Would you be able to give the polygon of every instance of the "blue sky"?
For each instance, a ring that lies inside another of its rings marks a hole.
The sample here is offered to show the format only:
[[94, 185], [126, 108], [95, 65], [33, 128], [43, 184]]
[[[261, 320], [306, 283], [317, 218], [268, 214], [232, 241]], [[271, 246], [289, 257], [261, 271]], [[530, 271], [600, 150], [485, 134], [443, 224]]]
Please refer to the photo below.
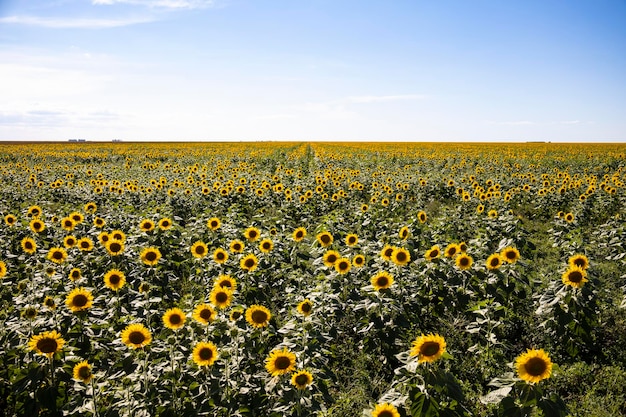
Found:
[[69, 138], [143, 140], [353, 140], [376, 141], [626, 141], [626, 0], [431, 0], [344, 0], [0, 0], [0, 140], [65, 140]]

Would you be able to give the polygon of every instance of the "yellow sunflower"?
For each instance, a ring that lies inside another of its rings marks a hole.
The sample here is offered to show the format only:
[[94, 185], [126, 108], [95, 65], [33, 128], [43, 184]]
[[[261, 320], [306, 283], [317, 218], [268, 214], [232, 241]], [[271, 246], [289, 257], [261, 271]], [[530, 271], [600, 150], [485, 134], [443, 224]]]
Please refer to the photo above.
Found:
[[501, 266], [503, 262], [503, 258], [502, 257], [499, 253], [496, 253], [489, 256], [486, 261], [486, 266], [488, 270], [497, 270]]
[[586, 277], [587, 274], [585, 270], [576, 266], [570, 266], [570, 268], [562, 274], [562, 280], [563, 284], [571, 286], [577, 288], [581, 288], [588, 280]]
[[92, 368], [87, 361], [82, 361], [78, 363], [73, 367], [73, 379], [80, 381], [84, 383], [89, 383], [93, 377]]
[[95, 202], [88, 202], [84, 207], [84, 211], [87, 213], [93, 214], [97, 210], [97, 206]]
[[152, 340], [152, 336], [150, 331], [142, 324], [138, 323], [128, 325], [121, 333], [121, 338], [123, 343], [130, 347], [136, 349], [144, 347], [150, 344]]
[[349, 272], [351, 268], [351, 263], [350, 259], [346, 258], [339, 258], [334, 265], [336, 272], [343, 275]]
[[203, 303], [196, 306], [193, 312], [192, 316], [199, 324], [207, 325], [214, 320], [217, 314], [211, 305]]
[[218, 356], [218, 350], [215, 344], [211, 342], [198, 342], [194, 347], [192, 354], [192, 359], [196, 365], [201, 366], [211, 366], [217, 360]]
[[252, 305], [246, 309], [245, 316], [247, 322], [252, 326], [258, 328], [266, 327], [268, 326], [272, 316], [270, 311], [266, 307], [259, 305]]
[[571, 267], [572, 266], [578, 267], [584, 270], [586, 270], [587, 269], [589, 265], [589, 261], [587, 257], [583, 254], [575, 254], [569, 258], [568, 263]]
[[139, 225], [140, 230], [144, 232], [150, 232], [155, 229], [155, 224], [152, 220], [148, 219], [145, 219], [141, 221]]
[[213, 231], [215, 231], [220, 228], [221, 224], [221, 221], [216, 217], [212, 217], [214, 218], [210, 218], [207, 222], [207, 227]]
[[530, 383], [536, 383], [542, 380], [550, 377], [552, 369], [552, 363], [548, 355], [541, 349], [537, 350], [533, 349], [528, 349], [525, 353], [521, 354], [516, 360], [516, 367], [519, 378]]
[[418, 356], [418, 363], [427, 362], [433, 362], [441, 357], [444, 353], [446, 349], [446, 343], [443, 337], [437, 334], [420, 335], [416, 340], [412, 342], [412, 347], [410, 351], [410, 356]]
[[403, 248], [396, 247], [393, 251], [391, 257], [392, 262], [397, 265], [399, 266], [403, 266], [407, 265], [410, 261], [411, 259], [409, 251]]
[[65, 342], [65, 341], [55, 329], [54, 331], [48, 331], [32, 336], [29, 341], [28, 346], [29, 349], [35, 351], [36, 353], [50, 357], [54, 354], [61, 351]]
[[166, 327], [173, 330], [177, 330], [183, 327], [186, 320], [186, 316], [184, 312], [179, 308], [175, 307], [166, 311], [162, 317], [162, 320], [165, 326]]
[[36, 205], [33, 205], [28, 208], [27, 214], [32, 217], [37, 217], [42, 214], [42, 210], [40, 206]]
[[298, 304], [297, 309], [298, 312], [305, 317], [310, 315], [312, 311], [313, 306], [312, 302], [308, 299], [304, 300]]
[[210, 293], [210, 297], [211, 303], [220, 309], [224, 309], [228, 307], [231, 303], [233, 298], [233, 293], [229, 288], [223, 287], [215, 286]]
[[197, 241], [191, 246], [190, 250], [192, 254], [195, 258], [203, 258], [208, 252], [208, 248], [206, 244], [201, 241]]
[[420, 223], [425, 223], [427, 220], [427, 215], [424, 211], [420, 211], [419, 213], [418, 211], [417, 217]]
[[115, 269], [110, 269], [104, 276], [104, 280], [105, 286], [112, 290], [117, 291], [125, 285], [126, 281], [125, 275], [122, 271]]
[[47, 296], [44, 298], [43, 305], [45, 306], [51, 310], [54, 310], [56, 307], [56, 303], [53, 297], [49, 296]]
[[103, 231], [98, 234], [98, 239], [101, 244], [102, 245], [106, 247], [106, 244], [111, 241], [112, 241], [111, 237], [109, 233], [105, 231]]
[[240, 319], [244, 314], [244, 310], [243, 309], [238, 307], [239, 308], [234, 308], [231, 312], [229, 318], [232, 321], [236, 321]]
[[224, 264], [228, 259], [228, 254], [225, 250], [221, 248], [216, 248], [213, 254], [213, 260], [218, 264]]
[[88, 237], [83, 237], [77, 241], [77, 247], [82, 251], [91, 251], [93, 248], [93, 241]]
[[305, 370], [300, 370], [295, 372], [294, 372], [291, 378], [291, 384], [298, 389], [303, 390], [309, 385], [313, 382], [313, 377], [311, 373]]
[[444, 251], [444, 255], [445, 257], [452, 258], [460, 252], [461, 252], [459, 245], [454, 243], [448, 244]]
[[124, 242], [125, 242], [126, 238], [126, 236], [124, 232], [116, 229], [109, 233], [110, 239], [119, 241]]
[[395, 247], [387, 244], [387, 245], [384, 246], [380, 254], [382, 258], [386, 261], [391, 261], [391, 257], [395, 249]]
[[160, 218], [158, 225], [161, 230], [167, 230], [171, 228], [173, 224], [171, 219], [167, 218], [162, 218], [161, 220]]
[[407, 240], [409, 236], [410, 232], [408, 227], [406, 226], [405, 226], [400, 229], [398, 234], [399, 238], [403, 240]]
[[37, 218], [36, 218], [32, 220], [31, 221], [29, 225], [29, 226], [32, 231], [36, 233], [41, 233], [44, 229], [45, 231], [45, 223], [41, 220]]
[[109, 240], [105, 245], [107, 252], [112, 256], [117, 256], [121, 254], [124, 250], [124, 244], [122, 241], [114, 240]]
[[325, 232], [320, 232], [316, 237], [317, 242], [323, 247], [325, 248], [330, 246], [333, 242], [333, 237], [331, 233], [327, 231], [323, 231]]
[[520, 255], [519, 251], [515, 248], [510, 246], [505, 248], [500, 252], [501, 257], [508, 263], [514, 263], [518, 260], [520, 259]]
[[258, 261], [257, 257], [253, 254], [249, 254], [240, 260], [240, 267], [244, 270], [250, 272], [254, 271], [257, 267], [258, 265]]
[[264, 239], [260, 241], [259, 247], [260, 251], [264, 253], [268, 253], [272, 251], [274, 244], [272, 240], [267, 238]]
[[17, 221], [17, 217], [11, 214], [7, 214], [4, 218], [5, 222], [7, 226], [14, 226]]
[[230, 243], [229, 248], [230, 252], [233, 253], [242, 253], [245, 247], [244, 243], [240, 240], [236, 239]]
[[21, 242], [21, 246], [24, 252], [28, 254], [32, 254], [36, 252], [37, 248], [37, 244], [36, 244], [35, 240], [29, 237], [24, 237]]
[[95, 217], [93, 221], [94, 226], [97, 228], [101, 228], [105, 226], [106, 222], [103, 218], [97, 217]]
[[473, 263], [473, 258], [465, 253], [461, 253], [461, 254], [457, 256], [455, 260], [455, 264], [461, 269], [466, 270], [470, 269]]
[[384, 290], [390, 288], [394, 281], [394, 278], [388, 272], [384, 271], [380, 271], [371, 278], [371, 283], [375, 290], [379, 291]]
[[573, 213], [569, 212], [570, 213], [566, 213], [564, 216], [565, 221], [569, 223], [573, 222], [575, 219], [575, 215]]
[[355, 234], [347, 234], [345, 238], [345, 242], [347, 246], [353, 246], [357, 245], [358, 241], [358, 236]]
[[68, 216], [77, 224], [79, 224], [83, 222], [84, 221], [84, 217], [82, 213], [78, 212], [73, 212]]
[[73, 219], [69, 217], [64, 217], [66, 218], [61, 219], [61, 226], [64, 230], [68, 231], [72, 231], [75, 228], [76, 224]]
[[372, 413], [372, 417], [401, 417], [395, 406], [388, 403], [377, 403]]
[[295, 229], [292, 235], [293, 240], [297, 242], [299, 242], [303, 240], [306, 237], [307, 233], [306, 229], [303, 227], [299, 227]]
[[257, 240], [260, 236], [260, 231], [258, 228], [254, 227], [250, 227], [245, 230], [244, 235], [245, 237], [248, 241], [253, 242]]
[[352, 260], [352, 263], [354, 267], [359, 268], [365, 265], [365, 256], [361, 254], [358, 254], [354, 256]]
[[84, 311], [92, 307], [93, 301], [93, 296], [90, 291], [81, 287], [73, 289], [67, 296], [65, 302], [67, 306], [71, 311], [75, 313]]
[[433, 245], [430, 249], [426, 251], [425, 256], [427, 260], [431, 261], [440, 257], [441, 253], [441, 251], [438, 245]]
[[229, 275], [221, 275], [216, 279], [215, 283], [215, 287], [221, 287], [229, 289], [230, 291], [234, 291], [236, 289], [237, 285], [237, 281]]
[[324, 265], [330, 268], [334, 266], [337, 261], [340, 257], [340, 255], [337, 251], [332, 250], [326, 251], [323, 256], [323, 261]]
[[161, 257], [161, 254], [158, 248], [152, 247], [148, 247], [143, 250], [140, 255], [140, 259], [141, 259], [143, 263], [149, 266], [153, 266], [156, 265]]
[[296, 363], [296, 358], [295, 354], [290, 351], [285, 347], [280, 350], [276, 349], [271, 352], [265, 361], [265, 367], [268, 372], [273, 376], [280, 376], [289, 373], [295, 369]]
[[82, 273], [80, 269], [78, 268], [75, 268], [71, 269], [68, 275], [69, 280], [73, 282], [77, 281], [77, 280], [81, 279], [82, 275]]
[[68, 255], [64, 248], [54, 247], [48, 251], [47, 258], [48, 259], [53, 262], [59, 264], [61, 264], [65, 262]]

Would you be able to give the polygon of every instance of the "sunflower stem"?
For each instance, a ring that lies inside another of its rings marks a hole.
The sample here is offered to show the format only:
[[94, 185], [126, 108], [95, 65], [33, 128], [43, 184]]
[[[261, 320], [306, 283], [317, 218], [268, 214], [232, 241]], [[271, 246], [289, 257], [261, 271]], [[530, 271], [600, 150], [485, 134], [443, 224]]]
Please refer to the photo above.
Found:
[[95, 417], [99, 417], [99, 415], [97, 405], [97, 400], [96, 387], [94, 382], [95, 378], [91, 378], [92, 397], [94, 411], [94, 415]]
[[178, 406], [176, 393], [177, 389], [176, 364], [174, 353], [174, 347], [176, 347], [178, 343], [178, 336], [176, 331], [174, 337], [175, 340], [174, 344], [170, 346], [170, 357], [173, 382], [172, 385], [172, 400], [175, 412], [178, 410]]

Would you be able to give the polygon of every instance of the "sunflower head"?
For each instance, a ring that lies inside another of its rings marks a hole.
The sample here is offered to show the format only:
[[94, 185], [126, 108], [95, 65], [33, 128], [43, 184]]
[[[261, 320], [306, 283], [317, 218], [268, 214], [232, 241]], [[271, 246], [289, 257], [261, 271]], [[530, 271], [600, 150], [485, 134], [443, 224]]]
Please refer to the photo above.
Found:
[[486, 266], [488, 270], [497, 270], [502, 265], [503, 261], [501, 254], [497, 253], [489, 256], [486, 261]]
[[93, 296], [90, 291], [81, 287], [73, 290], [67, 295], [65, 302], [67, 306], [72, 312], [76, 313], [85, 311], [93, 306]]
[[273, 376], [279, 376], [287, 374], [291, 372], [295, 369], [296, 363], [296, 356], [290, 351], [286, 348], [279, 350], [273, 350], [270, 354], [266, 359], [265, 364], [266, 370]]
[[7, 214], [4, 218], [5, 222], [7, 226], [14, 226], [17, 221], [17, 217], [11, 214]]
[[248, 241], [253, 242], [259, 239], [260, 235], [260, 231], [258, 228], [254, 227], [250, 227], [245, 230], [244, 235], [245, 237]]
[[217, 314], [211, 305], [203, 303], [196, 306], [193, 312], [193, 317], [199, 324], [207, 325], [212, 322], [215, 318]]
[[194, 363], [199, 366], [211, 366], [217, 360], [218, 356], [218, 350], [215, 344], [211, 342], [198, 342], [193, 349], [192, 356]]
[[410, 234], [409, 229], [407, 226], [405, 226], [400, 229], [398, 234], [399, 238], [403, 240], [407, 240]]
[[562, 280], [563, 284], [577, 288], [581, 288], [588, 279], [586, 278], [587, 274], [585, 270], [579, 267], [575, 266], [570, 266], [570, 268], [562, 274]]
[[425, 212], [423, 211], [419, 211], [417, 215], [418, 221], [421, 223], [425, 223], [427, 220], [427, 216]]
[[354, 256], [352, 260], [352, 263], [354, 267], [359, 268], [365, 265], [365, 256], [361, 254], [358, 254]]
[[144, 232], [149, 232], [153, 231], [155, 227], [155, 223], [151, 220], [149, 219], [145, 219], [141, 221], [139, 225], [140, 230]]
[[300, 370], [293, 373], [291, 379], [291, 384], [298, 389], [303, 390], [309, 385], [313, 382], [313, 377], [311, 373], [305, 370]]
[[114, 240], [110, 240], [106, 243], [105, 248], [106, 246], [107, 251], [110, 255], [115, 256], [120, 255], [124, 250], [124, 244], [122, 241]]
[[179, 308], [175, 307], [170, 309], [166, 311], [162, 317], [162, 320], [165, 326], [166, 327], [173, 330], [177, 330], [183, 327], [186, 320], [186, 316], [184, 312]]
[[308, 299], [304, 300], [298, 304], [297, 309], [298, 312], [305, 317], [310, 315], [312, 311], [313, 305], [313, 303]]
[[394, 281], [393, 277], [388, 272], [384, 271], [380, 271], [371, 278], [371, 284], [374, 288], [374, 289], [378, 291], [383, 290], [390, 288]]
[[455, 260], [455, 264], [462, 270], [466, 270], [470, 269], [473, 263], [473, 261], [472, 257], [464, 253], [461, 253], [461, 254], [457, 256]]
[[241, 269], [246, 270], [244, 271], [250, 272], [254, 271], [257, 267], [258, 265], [258, 261], [257, 257], [253, 254], [248, 254], [240, 260], [240, 265]]
[[355, 234], [354, 234], [350, 233], [352, 234], [347, 234], [345, 238], [345, 242], [347, 246], [355, 246], [358, 242], [358, 236]]
[[76, 364], [73, 368], [73, 377], [76, 381], [80, 381], [84, 383], [89, 383], [93, 376], [92, 372], [92, 368], [87, 361], [83, 361]]
[[260, 241], [259, 247], [260, 251], [264, 253], [268, 253], [272, 251], [274, 244], [272, 240], [267, 238]]
[[582, 269], [585, 270], [589, 267], [589, 261], [587, 257], [583, 254], [575, 254], [569, 258], [568, 263], [570, 266], [574, 266]]
[[29, 225], [31, 230], [36, 233], [41, 233], [45, 228], [45, 223], [41, 220], [37, 218], [36, 218], [32, 220], [31, 221]]
[[221, 224], [221, 221], [216, 217], [212, 217], [214, 218], [210, 218], [207, 222], [207, 226], [210, 230], [215, 231], [220, 228]]
[[446, 349], [446, 343], [443, 337], [437, 334], [420, 335], [416, 340], [412, 342], [412, 347], [410, 351], [410, 356], [418, 356], [418, 363], [427, 362], [433, 362], [438, 359], [443, 355]]
[[152, 340], [151, 332], [142, 324], [138, 323], [127, 325], [127, 327], [121, 332], [121, 338], [123, 343], [130, 347], [135, 349], [142, 348], [150, 344]]
[[438, 245], [434, 245], [428, 250], [427, 250], [425, 254], [425, 258], [430, 261], [434, 260], [439, 258], [441, 254], [441, 251]]
[[325, 248], [330, 246], [333, 242], [333, 237], [331, 233], [327, 231], [323, 231], [325, 232], [320, 232], [316, 237], [317, 242], [323, 247]]
[[519, 251], [515, 248], [510, 246], [505, 248], [500, 252], [500, 254], [504, 261], [511, 264], [516, 262], [520, 259], [520, 255]]
[[334, 266], [337, 261], [340, 257], [340, 255], [337, 251], [331, 250], [328, 251], [323, 254], [323, 262], [325, 266], [329, 267], [329, 268]]
[[237, 286], [237, 282], [234, 278], [229, 275], [220, 275], [215, 282], [215, 287], [221, 287], [226, 288], [232, 291], [234, 291], [235, 290]]
[[252, 305], [245, 311], [246, 320], [250, 325], [256, 328], [260, 328], [268, 326], [272, 316], [270, 312], [266, 307], [259, 305]]
[[143, 263], [149, 266], [153, 266], [157, 264], [161, 257], [161, 254], [158, 248], [154, 247], [148, 247], [143, 250], [140, 255], [140, 259], [141, 259]]
[[196, 241], [191, 247], [190, 249], [191, 253], [194, 257], [199, 259], [205, 257], [208, 252], [208, 248], [206, 244], [204, 242], [200, 241]]
[[307, 232], [305, 228], [303, 227], [297, 227], [299, 228], [295, 229], [292, 235], [293, 240], [297, 242], [299, 242], [303, 240], [306, 236]]
[[78, 268], [74, 268], [69, 272], [68, 277], [70, 281], [74, 282], [81, 279], [82, 275], [82, 273], [80, 269]]
[[86, 237], [83, 237], [77, 241], [77, 247], [82, 251], [91, 251], [93, 248], [93, 242], [90, 238]]
[[216, 307], [220, 309], [226, 308], [231, 304], [233, 297], [233, 291], [226, 287], [216, 286], [212, 290], [210, 294], [210, 299], [212, 304]]
[[393, 253], [392, 251], [391, 259], [393, 263], [399, 266], [405, 266], [410, 262], [411, 258], [409, 251], [407, 249], [397, 247], [399, 248], [394, 248]]
[[386, 261], [391, 261], [392, 257], [391, 259], [393, 253], [395, 249], [393, 246], [387, 244], [387, 245], [384, 246], [380, 254], [382, 258]]
[[391, 404], [387, 403], [377, 403], [372, 413], [372, 417], [401, 417], [395, 406]]
[[104, 276], [104, 280], [105, 286], [112, 290], [117, 291], [125, 285], [126, 281], [125, 274], [121, 271], [116, 269], [112, 269], [107, 272]]
[[162, 218], [161, 220], [160, 218], [158, 225], [161, 230], [167, 230], [171, 228], [173, 224], [171, 219], [167, 218]]
[[213, 254], [213, 260], [218, 264], [224, 264], [228, 259], [228, 252], [221, 248], [216, 248]]
[[229, 248], [231, 253], [242, 253], [245, 247], [244, 243], [240, 240], [236, 239], [230, 243]]
[[61, 351], [65, 341], [57, 331], [47, 331], [37, 335], [33, 335], [30, 339], [28, 345], [29, 349], [32, 350], [41, 355], [52, 357], [53, 354]]
[[350, 259], [346, 258], [340, 258], [335, 262], [334, 267], [337, 273], [342, 274], [346, 274], [350, 271], [351, 267], [351, 263]]
[[543, 349], [536, 350], [534, 349], [528, 349], [526, 353], [521, 354], [516, 360], [516, 368], [519, 378], [525, 381], [533, 384], [550, 377], [552, 369], [552, 363], [549, 357]]

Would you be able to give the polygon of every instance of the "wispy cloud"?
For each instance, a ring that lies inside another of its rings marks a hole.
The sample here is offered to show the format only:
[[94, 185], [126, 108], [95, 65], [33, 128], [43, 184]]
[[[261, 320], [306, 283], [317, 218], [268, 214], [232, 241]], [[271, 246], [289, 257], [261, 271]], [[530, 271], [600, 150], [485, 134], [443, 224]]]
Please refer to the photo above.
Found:
[[413, 94], [405, 94], [403, 95], [388, 95], [374, 96], [370, 95], [364, 96], [356, 96], [348, 97], [344, 100], [349, 103], [363, 103], [365, 104], [370, 103], [385, 102], [394, 101], [417, 100], [421, 100], [427, 98], [427, 95]]
[[488, 121], [485, 123], [492, 125], [514, 126], [536, 125], [537, 123], [533, 121], [527, 120], [516, 120], [514, 121]]
[[107, 19], [73, 18], [54, 18], [31, 16], [9, 16], [0, 18], [0, 24], [15, 24], [57, 29], [67, 28], [94, 29], [102, 29], [126, 26], [150, 22], [155, 20], [149, 17], [143, 18]]
[[212, 7], [216, 4], [214, 0], [92, 0], [92, 4], [97, 5], [108, 5], [123, 4], [144, 6], [149, 8], [172, 9], [198, 9]]

